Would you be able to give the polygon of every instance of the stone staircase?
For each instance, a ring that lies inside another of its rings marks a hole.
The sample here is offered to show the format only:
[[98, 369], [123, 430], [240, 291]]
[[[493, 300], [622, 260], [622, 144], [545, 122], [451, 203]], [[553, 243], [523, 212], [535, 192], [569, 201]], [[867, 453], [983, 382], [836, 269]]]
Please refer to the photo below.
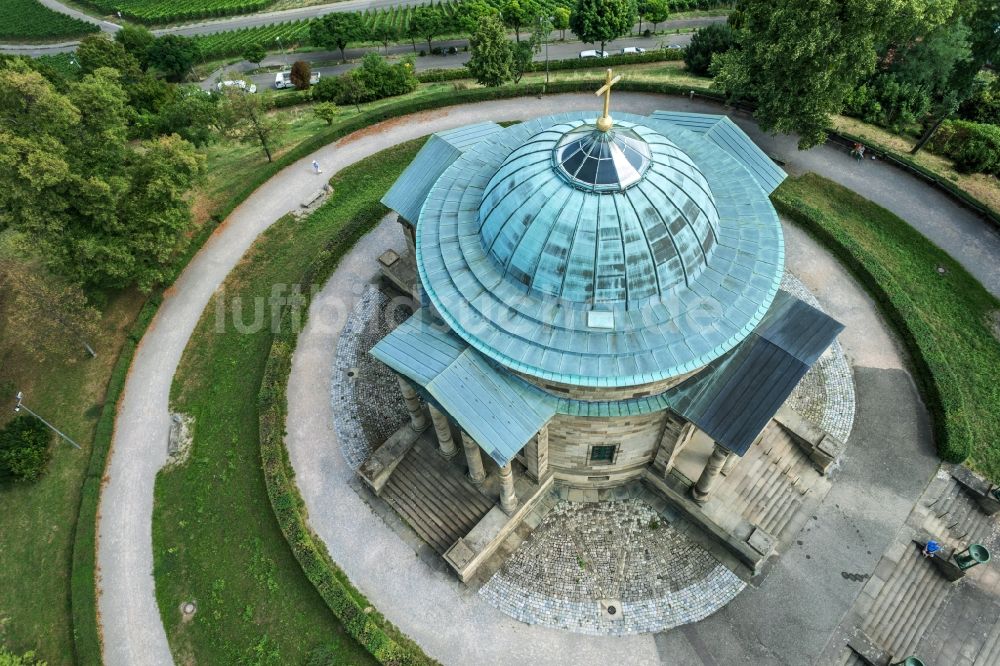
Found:
[[910, 544], [906, 548], [868, 613], [864, 631], [876, 643], [892, 654], [904, 656], [913, 652], [926, 630], [934, 620], [936, 612], [943, 606], [951, 591], [950, 584], [939, 574], [934, 566], [921, 555], [916, 545]]
[[380, 494], [419, 536], [442, 556], [459, 538], [466, 536], [495, 504], [466, 479], [460, 467], [442, 458], [425, 438], [421, 438], [399, 463]]
[[809, 458], [785, 430], [772, 423], [722, 482], [717, 491], [716, 498], [733, 509], [747, 521], [771, 534], [780, 542], [792, 537], [801, 527], [802, 507], [808, 500], [823, 497], [830, 487], [830, 482], [814, 468]]

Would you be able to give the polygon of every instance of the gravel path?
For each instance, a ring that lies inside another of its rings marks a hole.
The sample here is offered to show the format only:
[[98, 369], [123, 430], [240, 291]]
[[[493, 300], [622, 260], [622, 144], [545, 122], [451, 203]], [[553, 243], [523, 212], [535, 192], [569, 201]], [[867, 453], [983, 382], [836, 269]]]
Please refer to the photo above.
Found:
[[[320, 185], [308, 166], [318, 158], [328, 175], [387, 147], [440, 130], [486, 120], [520, 119], [575, 109], [594, 108], [593, 95], [579, 94], [499, 101], [431, 111], [384, 123], [324, 148], [280, 172], [238, 207], [188, 266], [166, 296], [135, 357], [120, 405], [98, 525], [99, 609], [102, 618], [105, 661], [109, 666], [172, 663], [156, 603], [152, 573], [151, 521], [155, 475], [166, 459], [169, 386], [186, 344], [209, 298], [257, 236]], [[471, 593], [449, 585], [447, 577], [429, 572], [423, 575], [441, 595], [429, 609], [417, 579], [387, 575], [404, 560], [398, 539], [390, 531], [379, 539], [380, 519], [363, 506], [327, 516], [316, 500], [341, 488], [360, 501], [344, 484], [349, 472], [339, 455], [327, 456], [312, 467], [301, 467], [303, 450], [313, 449], [318, 457], [334, 450], [327, 389], [338, 327], [327, 318], [313, 316], [298, 347], [290, 390], [289, 444], [315, 527], [326, 539], [332, 553], [353, 579], [390, 618], [416, 637], [433, 654], [454, 662], [471, 662], [475, 656], [514, 654], [540, 662], [569, 655], [580, 645], [579, 638], [548, 630], [543, 641], [521, 644], [502, 630], [521, 631], [525, 628], [495, 611], [457, 623], [454, 609]], [[830, 312], [849, 325], [842, 340], [849, 355], [873, 360], [875, 367], [899, 367], [898, 357], [875, 343], [889, 338], [880, 328], [851, 328], [855, 323], [870, 326], [873, 316], [839, 285], [815, 284], [797, 272]], [[992, 245], [983, 243], [992, 232], [948, 199], [938, 196], [932, 209], [914, 210], [913, 225], [961, 239], [963, 250], [977, 245], [983, 262], [970, 264], [1000, 273], [1000, 238]], [[849, 180], [856, 167], [846, 155], [825, 146], [801, 155], [794, 150], [794, 139], [764, 139], [766, 150], [787, 159], [792, 170], [813, 169], [838, 180]], [[644, 114], [662, 108], [718, 113], [718, 107], [659, 96], [622, 93], [616, 96], [617, 107]], [[873, 188], [901, 188], [905, 196], [928, 189], [913, 178], [874, 164], [858, 188], [866, 197]], [[654, 640], [636, 637], [628, 649], [636, 661], [656, 661]], [[594, 639], [592, 654], [613, 658], [622, 650], [621, 639]], [[347, 261], [330, 284], [344, 286], [353, 262]], [[331, 305], [330, 285], [314, 303], [314, 312]], [[383, 552], [369, 544], [353, 550], [362, 535], [387, 546]], [[365, 259], [354, 269], [371, 272], [373, 263]], [[484, 638], [486, 630], [497, 632], [494, 643]], [[353, 304], [335, 303], [346, 313]], [[971, 253], [959, 253], [960, 261], [968, 261]], [[378, 583], [386, 583], [394, 589], [379, 589]]]

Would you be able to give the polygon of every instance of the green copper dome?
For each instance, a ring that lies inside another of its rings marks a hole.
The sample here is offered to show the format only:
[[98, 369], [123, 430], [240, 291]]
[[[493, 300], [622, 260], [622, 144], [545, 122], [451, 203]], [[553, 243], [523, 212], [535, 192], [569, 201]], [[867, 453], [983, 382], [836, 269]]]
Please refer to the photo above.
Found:
[[595, 114], [573, 112], [531, 120], [491, 132], [445, 167], [424, 195], [416, 225], [416, 261], [426, 301], [455, 334], [493, 362], [533, 377], [579, 386], [637, 386], [696, 371], [726, 353], [750, 335], [774, 299], [783, 270], [783, 241], [778, 217], [756, 175], [766, 156], [746, 162], [729, 153], [757, 156], [749, 139], [726, 135], [725, 149], [708, 133], [696, 133], [653, 117], [616, 112], [612, 134], [594, 135]]
[[535, 134], [508, 156], [486, 187], [479, 215], [483, 247], [506, 276], [545, 296], [553, 296], [580, 304], [640, 303], [651, 298], [660, 299], [676, 285], [690, 285], [704, 269], [714, 249], [719, 227], [719, 215], [707, 180], [687, 154], [662, 135], [642, 125], [619, 123], [609, 132], [600, 132], [591, 124], [575, 121], [560, 123]]

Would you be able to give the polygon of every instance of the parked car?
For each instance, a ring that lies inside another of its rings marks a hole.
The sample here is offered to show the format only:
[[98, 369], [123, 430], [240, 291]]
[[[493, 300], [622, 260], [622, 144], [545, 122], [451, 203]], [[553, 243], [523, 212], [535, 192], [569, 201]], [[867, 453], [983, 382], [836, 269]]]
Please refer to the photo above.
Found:
[[628, 47], [621, 48], [621, 55], [638, 54], [642, 54], [646, 52], [646, 49], [642, 47], [632, 46]]
[[[275, 88], [280, 89], [293, 88], [294, 84], [291, 79], [291, 75], [290, 71], [277, 72], [275, 79]], [[315, 85], [321, 79], [321, 72], [312, 72], [310, 75], [310, 85]]]
[[593, 50], [585, 50], [580, 52], [579, 57], [582, 58], [605, 58], [609, 57], [609, 53], [605, 51]]
[[674, 50], [679, 50], [685, 48], [681, 45], [677, 44], [671, 44], [666, 48]]
[[256, 85], [242, 80], [225, 80], [227, 81], [222, 81], [217, 84], [217, 88], [220, 92], [227, 88], [234, 88], [251, 93], [256, 93], [257, 89]]
[[446, 49], [445, 53], [448, 55], [457, 55], [458, 51], [457, 47], [453, 46], [451, 46]]

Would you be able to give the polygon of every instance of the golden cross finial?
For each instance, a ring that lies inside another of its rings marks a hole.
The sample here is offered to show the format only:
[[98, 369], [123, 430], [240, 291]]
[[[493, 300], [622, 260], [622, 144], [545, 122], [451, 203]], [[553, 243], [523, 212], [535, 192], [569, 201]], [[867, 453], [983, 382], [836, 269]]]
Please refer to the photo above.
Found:
[[610, 101], [612, 86], [621, 80], [621, 74], [612, 78], [612, 68], [607, 69], [605, 84], [594, 94], [597, 96], [605, 95], [603, 115], [597, 121], [597, 127], [599, 131], [606, 132], [612, 128], [612, 120], [609, 114]]

